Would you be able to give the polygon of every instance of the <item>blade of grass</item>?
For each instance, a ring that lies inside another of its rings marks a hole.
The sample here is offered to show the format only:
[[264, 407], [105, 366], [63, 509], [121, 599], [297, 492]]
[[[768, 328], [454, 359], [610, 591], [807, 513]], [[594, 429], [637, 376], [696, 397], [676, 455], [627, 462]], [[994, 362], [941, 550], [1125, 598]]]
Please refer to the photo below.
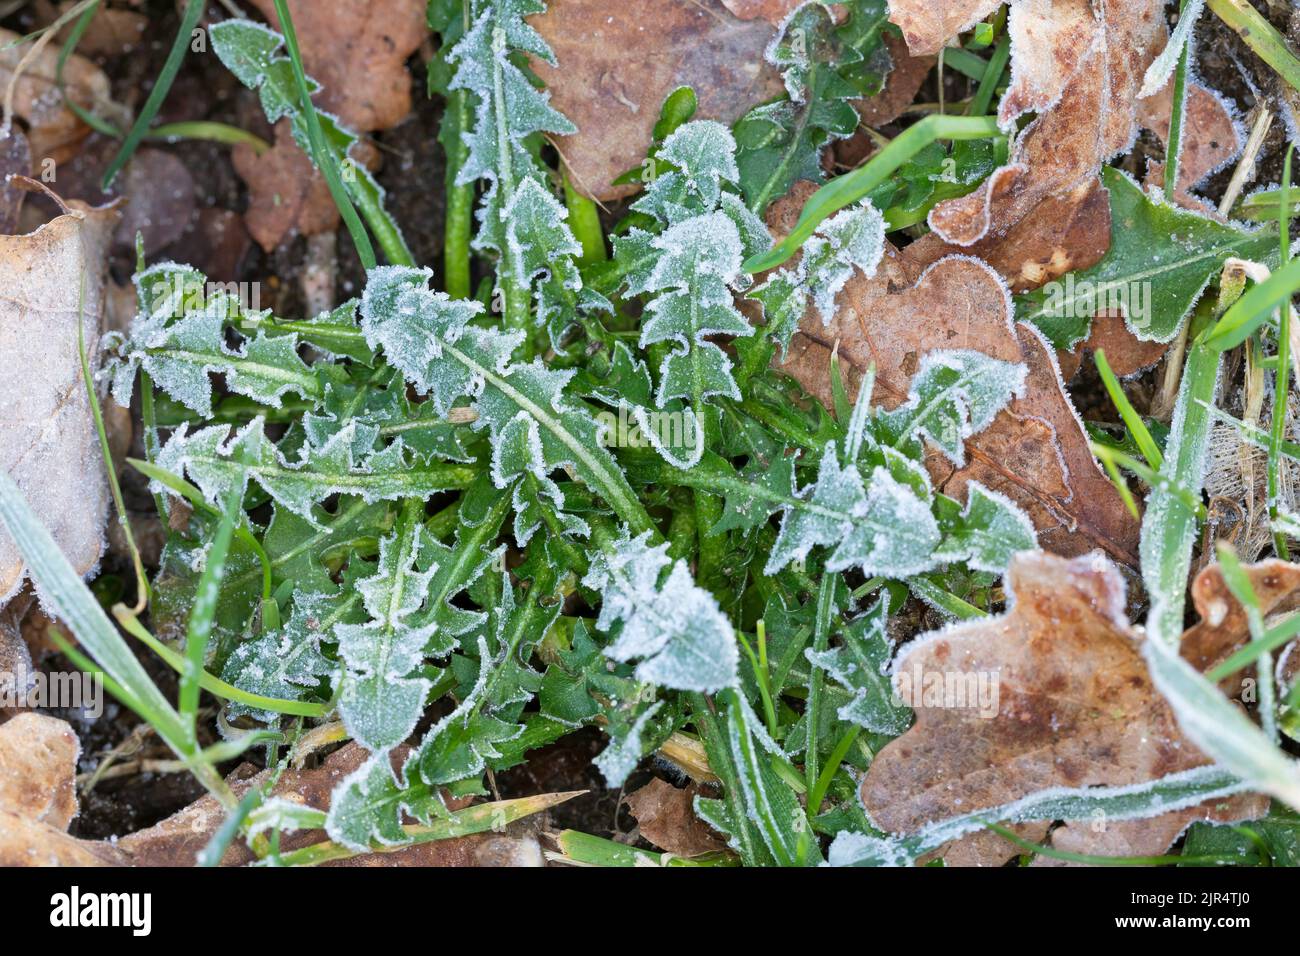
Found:
[[[1267, 637], [1263, 616], [1257, 595], [1234, 550], [1225, 542], [1220, 542], [1216, 550], [1222, 575], [1230, 591], [1241, 605], [1246, 613], [1252, 644], [1257, 645]], [[1277, 708], [1271, 655], [1261, 646], [1256, 658], [1259, 662], [1259, 711], [1262, 729], [1269, 740], [1276, 742], [1278, 738], [1276, 720]]]
[[1104, 350], [1098, 349], [1094, 356], [1096, 365], [1109, 395], [1147, 463], [1154, 469], [1159, 470], [1163, 463], [1163, 456], [1141, 417], [1128, 399], [1107, 361]]
[[195, 751], [179, 715], [156, 686], [45, 527], [31, 509], [18, 487], [8, 474], [0, 473], [0, 519], [17, 547], [44, 600], [69, 627], [93, 660], [124, 694], [123, 703], [151, 724], [165, 742], [181, 757], [194, 757]]
[[[1164, 193], [1167, 201], [1172, 204], [1176, 197], [1186, 100], [1186, 82], [1193, 31], [1189, 28], [1178, 57], [1173, 80], [1172, 106], [1169, 132], [1166, 138], [1166, 157], [1164, 173]], [[1180, 17], [1184, 18], [1188, 16], [1189, 0], [1180, 0]]]
[[[368, 852], [380, 854], [394, 852], [413, 845], [467, 836], [488, 831], [498, 831], [516, 820], [552, 808], [587, 792], [571, 791], [479, 804], [450, 814], [445, 818], [436, 820], [430, 825], [404, 825], [405, 839], [394, 845], [373, 845]], [[359, 852], [328, 840], [283, 855], [281, 862], [285, 865], [301, 865], [312, 866], [331, 861], [359, 856]]]
[[846, 206], [863, 198], [884, 182], [905, 163], [926, 147], [940, 140], [972, 140], [993, 138], [1000, 135], [996, 118], [930, 115], [916, 123], [892, 141], [863, 166], [826, 184], [809, 198], [793, 230], [771, 250], [753, 257], [743, 264], [743, 271], [752, 275], [781, 265], [796, 253], [824, 220]]
[[206, 651], [211, 638], [213, 623], [220, 595], [221, 586], [237, 513], [241, 513], [242, 487], [236, 485], [232, 490], [226, 503], [220, 524], [206, 555], [204, 568], [197, 584], [192, 608], [187, 623], [185, 666], [180, 673], [179, 702], [179, 714], [188, 726], [193, 741], [197, 744], [197, 715], [200, 693], [200, 676], [205, 670]]
[[229, 145], [248, 144], [259, 156], [271, 149], [271, 144], [256, 134], [232, 125], [211, 121], [183, 121], [155, 127], [148, 132], [149, 138], [172, 141], [185, 140], [203, 140]]
[[101, 189], [108, 191], [118, 173], [134, 154], [140, 143], [148, 133], [149, 127], [169, 92], [191, 42], [192, 32], [198, 23], [204, 8], [204, 0], [188, 0], [182, 16], [179, 29], [163, 68], [142, 108], [121, 146], [106, 170], [101, 182]]
[[563, 182], [566, 204], [569, 214], [568, 223], [582, 248], [582, 254], [579, 260], [580, 265], [586, 265], [607, 260], [608, 257], [597, 204], [575, 189], [567, 170], [563, 174]]
[[352, 238], [363, 267], [369, 272], [378, 264], [369, 235], [344, 187], [334, 155], [326, 146], [320, 120], [312, 100], [294, 26], [285, 0], [273, 0], [284, 38], [286, 51], [290, 59], [298, 91], [314, 162], [325, 177], [328, 187]]
[[[1289, 305], [1278, 310], [1277, 363], [1269, 447], [1267, 487], [1270, 519], [1275, 523], [1279, 515], [1279, 473], [1281, 445], [1285, 436], [1290, 390], [1291, 368], [1290, 344], [1292, 311]], [[1289, 144], [1285, 155], [1279, 207], [1280, 261], [1284, 267], [1292, 260], [1289, 234], [1290, 218], [1290, 198], [1294, 144]], [[1273, 537], [1276, 554], [1285, 561], [1290, 559], [1285, 535], [1275, 532]]]
[[[1204, 344], [1200, 336], [1213, 317], [1214, 305], [1207, 300], [1196, 309], [1188, 335], [1192, 339], [1177, 397], [1162, 467], [1158, 473], [1165, 481], [1153, 487], [1143, 519], [1139, 550], [1142, 578], [1152, 602], [1146, 627], [1154, 642], [1176, 646], [1182, 636], [1187, 585], [1199, 516], [1203, 508], [1199, 499], [1203, 485], [1211, 415], [1209, 410], [1217, 392], [1223, 353]], [[1196, 508], [1174, 489], [1183, 489], [1195, 497]]]

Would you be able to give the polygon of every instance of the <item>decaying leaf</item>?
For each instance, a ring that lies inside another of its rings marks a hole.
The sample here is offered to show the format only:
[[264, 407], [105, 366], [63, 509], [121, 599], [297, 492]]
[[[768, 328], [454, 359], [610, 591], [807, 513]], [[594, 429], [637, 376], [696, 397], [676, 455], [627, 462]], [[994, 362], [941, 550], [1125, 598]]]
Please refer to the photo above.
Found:
[[[59, 164], [74, 154], [78, 145], [90, 132], [90, 128], [67, 107], [56, 83], [56, 74], [60, 51], [56, 44], [43, 48], [25, 67], [15, 87], [13, 105], [15, 115], [25, 120], [32, 154], [38, 164], [47, 158]], [[122, 107], [112, 100], [108, 77], [96, 66], [84, 57], [74, 54], [68, 60], [62, 73], [67, 97], [86, 110], [125, 126], [131, 122]], [[19, 43], [20, 35], [0, 28], [0, 91], [8, 88], [15, 68], [31, 48]]]
[[[84, 284], [84, 337], [92, 368], [96, 363], [102, 318], [107, 251], [118, 216], [116, 207], [91, 208], [75, 202], [70, 210], [28, 235], [0, 237], [0, 284], [5, 290], [0, 312], [0, 466], [16, 483], [79, 574], [90, 573], [101, 555], [107, 494], [104, 470], [78, 354], [79, 296]], [[0, 533], [0, 602], [15, 593], [24, 578], [24, 566], [9, 535]]]
[[[289, 10], [299, 39], [306, 72], [324, 86], [315, 102], [341, 118], [345, 125], [362, 132], [391, 128], [407, 116], [411, 109], [411, 78], [405, 63], [427, 36], [424, 0], [332, 0], [326, 4], [314, 0], [289, 0]], [[253, 5], [280, 31], [273, 0], [253, 0]]]
[[[974, 349], [1006, 362], [1027, 364], [1029, 370], [1024, 396], [1014, 399], [986, 430], [966, 441], [967, 463], [957, 471], [940, 456], [930, 455], [929, 466], [939, 488], [962, 500], [972, 480], [1006, 495], [1022, 507], [1035, 523], [1043, 546], [1063, 554], [1080, 554], [1099, 547], [1120, 562], [1133, 564], [1139, 527], [1092, 457], [1084, 429], [1062, 385], [1054, 351], [1032, 325], [1013, 323], [1008, 291], [1002, 278], [985, 262], [966, 256], [948, 256], [918, 271], [892, 246], [886, 250], [875, 278], [853, 277], [839, 296], [836, 316], [827, 326], [813, 313], [804, 316], [783, 369], [830, 407], [829, 359], [836, 345], [852, 391], [869, 365], [876, 365], [876, 401], [889, 410], [906, 401], [912, 377], [926, 354], [938, 349]], [[769, 223], [778, 235], [788, 229], [803, 199], [797, 189], [769, 212]]]
[[[1011, 5], [1009, 30], [1013, 40], [1013, 83], [999, 109], [999, 122], [1008, 128], [1028, 110], [1039, 114], [1016, 138], [1010, 161], [972, 194], [940, 204], [931, 212], [930, 224], [946, 241], [968, 247], [992, 232], [1002, 234], [1049, 197], [1067, 193], [1094, 176], [1105, 161], [1128, 148], [1137, 132], [1137, 96], [1146, 70], [1167, 37], [1163, 0], [1117, 0], [1103, 5], [1095, 16], [1089, 0], [1021, 0]], [[890, 0], [891, 18], [902, 27], [913, 53], [931, 52], [964, 28], [991, 12], [997, 4], [975, 0], [948, 5], [938, 17], [929, 0]]]
[[691, 86], [699, 97], [696, 118], [733, 122], [755, 105], [782, 93], [781, 76], [765, 62], [763, 53], [774, 32], [765, 19], [740, 21], [715, 0], [648, 0], [635, 4], [610, 4], [604, 0], [552, 0], [546, 13], [531, 22], [556, 55], [558, 67], [534, 60], [534, 69], [550, 91], [552, 105], [576, 124], [579, 133], [556, 141], [577, 187], [598, 200], [618, 199], [638, 190], [638, 185], [614, 186], [612, 181], [642, 163], [651, 144], [653, 127], [665, 98], [678, 87]]
[[1071, 352], [1058, 352], [1062, 375], [1067, 382], [1071, 380], [1085, 360], [1086, 355], [1104, 351], [1107, 362], [1117, 377], [1125, 378], [1156, 365], [1169, 349], [1169, 343], [1141, 341], [1128, 328], [1122, 313], [1106, 312], [1094, 316], [1089, 337]]
[[855, 100], [854, 104], [864, 125], [872, 127], [881, 127], [896, 120], [912, 103], [936, 62], [937, 58], [933, 56], [910, 56], [905, 42], [891, 33], [885, 36], [885, 44], [894, 66], [886, 80], [885, 88], [876, 96]]
[[946, 242], [935, 233], [929, 233], [905, 248], [903, 255], [911, 269], [920, 271], [949, 254], [966, 254], [985, 261], [1005, 279], [1014, 294], [1038, 288], [1072, 271], [1090, 268], [1100, 261], [1110, 247], [1111, 218], [1109, 198], [1099, 179], [1094, 178], [1080, 184], [1068, 192], [1048, 198], [1003, 234], [991, 235], [965, 248]]
[[274, 148], [259, 156], [251, 146], [241, 143], [234, 148], [232, 159], [236, 170], [250, 190], [249, 208], [245, 214], [245, 223], [250, 234], [268, 253], [293, 234], [309, 236], [337, 229], [340, 217], [326, 181], [294, 140], [288, 118], [277, 123]]
[[803, 4], [806, 0], [722, 0], [723, 5], [738, 19], [743, 20], [764, 19], [775, 25], [779, 24], [792, 12]]
[[[1026, 552], [1014, 558], [1007, 579], [1010, 610], [998, 618], [969, 622], [921, 637], [904, 649], [893, 668], [894, 689], [916, 709], [916, 725], [878, 754], [862, 784], [862, 799], [869, 816], [886, 831], [908, 833], [927, 823], [1005, 803], [1053, 786], [1132, 785], [1210, 762], [1181, 732], [1171, 709], [1153, 685], [1140, 650], [1141, 637], [1125, 616], [1125, 588], [1118, 570], [1098, 554], [1068, 560], [1042, 552]], [[1100, 820], [1075, 822], [1066, 840], [1075, 851], [1103, 854], [1115, 851], [1161, 854], [1192, 819], [1239, 820], [1262, 814], [1267, 808], [1266, 798], [1245, 795], [1198, 807], [1194, 813], [1117, 823]], [[1009, 844], [983, 839], [973, 862], [996, 866], [1018, 851]], [[1214, 636], [1230, 644], [1241, 642], [1241, 631], [1221, 627]], [[1030, 839], [1044, 839], [1050, 820], [1029, 831]]]
[[22, 712], [0, 727], [0, 807], [30, 820], [62, 830], [66, 829], [78, 811], [74, 778], [81, 745], [72, 729], [65, 721], [33, 712]]
[[[1240, 125], [1232, 109], [1224, 99], [1208, 88], [1199, 84], [1189, 84], [1184, 109], [1182, 140], [1179, 157], [1178, 180], [1175, 198], [1180, 205], [1201, 211], [1214, 208], [1191, 192], [1207, 177], [1222, 168], [1238, 156], [1241, 151], [1244, 141]], [[1143, 127], [1152, 131], [1164, 142], [1168, 139], [1172, 104], [1172, 83], [1157, 94], [1139, 101], [1137, 118]], [[1152, 162], [1148, 170], [1147, 184], [1157, 186], [1164, 185], [1164, 163]]]
[[699, 819], [694, 810], [694, 799], [700, 790], [693, 785], [680, 789], [661, 779], [657, 778], [626, 797], [629, 809], [637, 821], [641, 835], [664, 851], [680, 856], [689, 857], [725, 849], [725, 844], [709, 826]]

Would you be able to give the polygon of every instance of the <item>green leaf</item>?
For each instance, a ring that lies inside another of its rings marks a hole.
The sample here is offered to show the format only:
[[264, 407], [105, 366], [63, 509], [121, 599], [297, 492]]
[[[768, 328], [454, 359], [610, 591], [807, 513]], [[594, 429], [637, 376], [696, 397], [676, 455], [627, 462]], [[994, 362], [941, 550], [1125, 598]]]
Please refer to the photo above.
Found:
[[[614, 644], [605, 653], [616, 662], [641, 658], [635, 673], [640, 680], [675, 689], [712, 692], [736, 683], [739, 655], [731, 624], [711, 594], [696, 585], [684, 560], [672, 563], [667, 555], [668, 545], [649, 546], [646, 532], [634, 538], [625, 531], [615, 542], [591, 554], [591, 567], [583, 583], [603, 596], [596, 628], [608, 632], [621, 622]], [[661, 586], [660, 578], [671, 563], [671, 568]]]
[[851, 699], [839, 707], [837, 713], [840, 719], [875, 733], [897, 737], [911, 725], [912, 713], [910, 709], [894, 702], [894, 694], [887, 671], [894, 650], [886, 631], [889, 601], [887, 597], [881, 597], [869, 611], [840, 630], [841, 644], [819, 654], [810, 648], [804, 651], [810, 663], [824, 669], [828, 675], [852, 694]]
[[352, 448], [353, 425], [338, 434], [307, 461], [289, 462], [266, 436], [260, 417], [230, 437], [228, 426], [216, 425], [190, 434], [185, 426], [175, 432], [160, 451], [158, 465], [175, 474], [188, 474], [209, 501], [216, 503], [233, 486], [245, 487], [251, 478], [281, 505], [311, 522], [316, 518], [315, 506], [332, 495], [354, 495], [368, 502], [414, 497], [426, 497], [439, 492], [466, 487], [476, 474], [469, 466], [437, 464], [418, 466], [409, 463], [400, 438], [384, 450], [356, 462]]
[[1119, 309], [1125, 315], [1127, 327], [1141, 340], [1167, 342], [1175, 337], [1204, 289], [1222, 270], [1229, 257], [1265, 262], [1276, 254], [1277, 234], [1264, 227], [1251, 232], [1233, 224], [1219, 223], [1203, 215], [1168, 205], [1159, 197], [1149, 195], [1124, 172], [1107, 167], [1101, 175], [1110, 196], [1112, 225], [1110, 250], [1098, 265], [1016, 298], [1017, 320], [1035, 323], [1057, 348], [1070, 349], [1087, 337], [1094, 312]]

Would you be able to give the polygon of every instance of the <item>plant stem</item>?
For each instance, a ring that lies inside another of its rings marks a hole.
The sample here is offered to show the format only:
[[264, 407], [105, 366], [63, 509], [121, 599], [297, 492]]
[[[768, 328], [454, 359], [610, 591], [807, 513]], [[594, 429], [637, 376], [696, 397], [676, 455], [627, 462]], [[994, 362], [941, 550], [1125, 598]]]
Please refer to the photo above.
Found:
[[[1176, 195], [1179, 170], [1179, 160], [1186, 100], [1186, 81], [1193, 31], [1189, 30], [1186, 41], [1181, 49], [1173, 80], [1172, 106], [1169, 132], [1166, 143], [1166, 159], [1164, 173], [1164, 194], [1167, 201], [1173, 203]], [[1180, 10], [1181, 16], [1186, 16], [1189, 0], [1181, 0]]]
[[[819, 586], [816, 607], [812, 651], [805, 715], [806, 730], [805, 775], [809, 794], [816, 792], [819, 775], [819, 733], [824, 685], [824, 670], [816, 663], [817, 655], [824, 654], [828, 648], [832, 619], [835, 612], [834, 590], [838, 575], [824, 571]], [[816, 812], [809, 803], [810, 812]]]
[[445, 186], [446, 194], [446, 214], [444, 238], [444, 288], [453, 299], [468, 299], [471, 294], [471, 261], [470, 246], [475, 188], [474, 182], [457, 185], [458, 175], [468, 156], [468, 148], [460, 133], [472, 124], [472, 106], [468, 90], [457, 89], [447, 96], [443, 123], [451, 125], [443, 138], [447, 159]]
[[587, 265], [598, 262], [606, 261], [608, 257], [597, 204], [576, 189], [566, 170], [563, 174], [563, 183], [567, 207], [569, 212], [568, 224], [582, 247], [582, 255], [578, 261], [580, 265]]

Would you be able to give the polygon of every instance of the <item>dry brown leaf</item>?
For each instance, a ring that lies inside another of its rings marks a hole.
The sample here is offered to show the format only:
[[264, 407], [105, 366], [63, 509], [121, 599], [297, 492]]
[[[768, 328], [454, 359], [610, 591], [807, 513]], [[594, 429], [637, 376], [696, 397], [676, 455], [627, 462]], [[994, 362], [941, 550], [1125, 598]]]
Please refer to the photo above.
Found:
[[1072, 380], [1082, 364], [1085, 355], [1103, 351], [1111, 369], [1119, 378], [1126, 378], [1156, 365], [1169, 349], [1171, 344], [1139, 340], [1130, 330], [1122, 313], [1099, 313], [1093, 318], [1089, 337], [1072, 352], [1057, 352], [1063, 377], [1067, 382]]
[[[59, 164], [74, 154], [79, 144], [91, 131], [65, 104], [55, 80], [60, 51], [57, 44], [49, 44], [25, 68], [15, 87], [14, 112], [26, 122], [32, 155], [38, 164], [48, 158]], [[65, 90], [70, 100], [91, 112], [124, 126], [130, 125], [131, 117], [112, 100], [109, 79], [99, 68], [82, 56], [74, 54], [67, 61], [63, 74]], [[29, 45], [14, 45], [21, 37], [11, 31], [0, 29], [0, 91], [9, 86], [15, 68], [30, 49]]]
[[[1187, 91], [1175, 199], [1181, 205], [1204, 212], [1215, 212], [1214, 207], [1190, 192], [1203, 180], [1229, 163], [1239, 155], [1244, 144], [1240, 126], [1232, 110], [1224, 100], [1211, 90], [1199, 84], [1190, 84]], [[1155, 95], [1139, 101], [1137, 118], [1143, 127], [1152, 131], [1164, 142], [1168, 139], [1172, 104], [1172, 82]], [[1162, 188], [1164, 182], [1164, 163], [1152, 162], [1147, 171], [1146, 184]]]
[[660, 849], [679, 856], [688, 857], [725, 849], [725, 844], [712, 829], [697, 817], [692, 803], [699, 790], [693, 785], [680, 790], [662, 779], [656, 778], [626, 798], [630, 811], [637, 821], [641, 835]]
[[29, 176], [31, 172], [31, 155], [29, 142], [21, 131], [13, 129], [8, 136], [0, 140], [0, 235], [11, 235], [17, 228], [25, 192], [9, 180], [10, 175]]
[[[339, 116], [348, 127], [365, 132], [391, 128], [411, 113], [411, 78], [405, 63], [428, 35], [424, 0], [331, 0], [325, 4], [316, 0], [289, 0], [289, 10], [300, 44], [306, 72], [324, 86], [315, 99], [320, 106]], [[278, 31], [279, 23], [272, 0], [251, 0]]]
[[911, 56], [904, 41], [892, 34], [885, 34], [885, 44], [893, 63], [883, 90], [875, 96], [852, 101], [863, 123], [873, 128], [883, 126], [896, 120], [912, 103], [936, 62], [936, 56]]
[[[1102, 5], [1100, 17], [1094, 17], [1087, 0], [1020, 0], [1011, 6], [1009, 31], [1013, 39], [1013, 83], [999, 110], [999, 121], [1007, 127], [1029, 109], [1040, 113], [1017, 137], [1009, 164], [998, 170], [973, 194], [942, 203], [931, 212], [930, 225], [947, 241], [964, 248], [992, 233], [1004, 233], [1047, 198], [1068, 192], [1095, 176], [1103, 162], [1129, 148], [1137, 131], [1137, 96], [1146, 70], [1167, 36], [1163, 0], [1118, 0]], [[931, 52], [961, 29], [990, 12], [996, 4], [972, 1], [948, 6], [937, 16], [930, 0], [891, 0], [891, 16], [903, 29], [913, 53]]]
[[293, 138], [289, 118], [276, 125], [275, 143], [272, 149], [259, 156], [250, 145], [241, 143], [234, 148], [232, 156], [234, 167], [249, 189], [249, 207], [244, 216], [248, 232], [269, 253], [286, 239], [296, 235], [309, 236], [336, 229], [341, 219], [327, 184]]
[[80, 751], [79, 741], [68, 722], [33, 712], [22, 712], [0, 727], [0, 807], [33, 821], [66, 831], [78, 811], [75, 783], [76, 766]]
[[804, 4], [805, 0], [722, 0], [723, 5], [737, 18], [743, 20], [764, 19], [775, 25], [779, 25], [793, 11]]
[[[1050, 787], [1118, 786], [1139, 783], [1206, 764], [1209, 760], [1181, 733], [1171, 709], [1153, 685], [1140, 652], [1141, 635], [1127, 622], [1123, 579], [1116, 567], [1097, 554], [1067, 560], [1041, 551], [1016, 555], [1006, 577], [1011, 610], [1000, 617], [965, 623], [919, 638], [903, 650], [894, 668], [896, 687], [902, 678], [918, 689], [938, 683], [939, 675], [996, 675], [997, 715], [990, 718], [977, 707], [936, 706], [934, 701], [916, 700], [916, 724], [878, 754], [862, 783], [862, 802], [875, 823], [890, 832], [909, 833], [930, 822], [1006, 803]], [[1191, 819], [1245, 819], [1267, 811], [1267, 799], [1246, 795], [1198, 807], [1194, 813], [1126, 823], [1115, 836], [1081, 823], [1065, 839], [1078, 852], [1103, 853], [1118, 847], [1128, 852], [1162, 853]], [[1014, 847], [985, 839], [971, 861], [995, 866], [1016, 852]]]
[[[68, 865], [109, 866], [191, 866], [227, 816], [218, 800], [208, 795], [154, 826], [109, 842], [77, 839], [64, 832], [68, 800], [75, 815], [74, 765], [58, 727], [29, 731], [30, 755], [25, 758], [40, 775], [40, 792], [19, 790], [23, 802], [16, 808], [6, 801], [5, 733], [20, 717], [0, 728], [0, 866]], [[324, 864], [328, 866], [372, 867], [377, 866], [543, 866], [544, 860], [539, 837], [547, 825], [545, 812], [513, 822], [501, 830], [420, 844], [390, 853], [365, 854]], [[356, 744], [350, 744], [328, 756], [321, 766], [311, 770], [285, 770], [271, 794], [327, 811], [331, 793], [341, 779], [359, 767], [370, 755]], [[266, 782], [270, 774], [245, 763], [226, 779], [237, 797]], [[283, 835], [282, 848], [286, 852], [325, 840], [320, 830]], [[223, 867], [251, 864], [253, 855], [243, 844], [232, 844], [221, 859]], [[28, 809], [42, 806], [42, 799], [52, 804], [43, 821]], [[461, 809], [470, 799], [448, 800], [450, 809]], [[72, 731], [62, 722], [39, 718], [60, 725], [70, 737]], [[15, 745], [25, 739], [15, 734]]]
[[937, 54], [951, 38], [970, 28], [996, 10], [1003, 0], [945, 0], [941, 4], [920, 0], [889, 0], [890, 19], [901, 29], [909, 47], [915, 55]]
[[[939, 454], [929, 456], [929, 466], [938, 488], [961, 500], [971, 480], [1012, 497], [1034, 521], [1042, 546], [1062, 554], [1080, 554], [1098, 548], [1127, 565], [1134, 564], [1139, 526], [1091, 455], [1086, 433], [1063, 387], [1053, 350], [1033, 326], [1013, 323], [1011, 302], [1002, 278], [985, 262], [966, 256], [948, 256], [916, 272], [906, 255], [888, 246], [875, 278], [853, 277], [839, 296], [836, 316], [828, 326], [810, 311], [793, 339], [784, 370], [830, 407], [829, 357], [837, 343], [851, 395], [868, 366], [876, 365], [876, 401], [891, 409], [906, 401], [912, 378], [925, 354], [936, 349], [976, 349], [1003, 361], [1025, 363], [1029, 369], [1024, 396], [1014, 399], [986, 430], [967, 441], [967, 464], [957, 471]], [[768, 222], [778, 236], [789, 230], [808, 192], [810, 184], [800, 184], [769, 211]]]
[[[142, 42], [149, 24], [149, 17], [141, 12], [101, 4], [77, 43], [77, 51], [87, 56], [116, 56], [131, 52]], [[64, 0], [56, 5], [47, 0], [40, 0], [35, 6], [40, 23], [51, 23], [60, 16], [67, 14], [76, 4], [77, 0]], [[75, 20], [66, 25], [59, 33], [58, 45], [64, 43], [75, 27]]]
[[555, 140], [577, 187], [599, 201], [621, 198], [641, 188], [637, 185], [613, 186], [612, 181], [642, 163], [651, 144], [653, 127], [665, 98], [679, 86], [691, 86], [699, 97], [696, 118], [732, 123], [753, 106], [777, 95], [784, 89], [778, 74], [766, 64], [763, 53], [774, 31], [766, 20], [740, 21], [715, 0], [647, 0], [634, 4], [611, 4], [604, 0], [552, 0], [546, 13], [530, 21], [557, 56], [558, 68], [535, 61], [534, 69], [550, 91], [552, 105], [574, 122], [580, 132]]
[[[102, 322], [107, 253], [118, 217], [115, 205], [96, 209], [74, 202], [70, 210], [28, 235], [0, 237], [0, 377], [0, 466], [15, 482], [79, 574], [92, 571], [102, 551], [107, 492], [102, 460], [82, 375], [77, 344], [80, 287], [84, 278], [84, 336], [92, 367], [96, 367]], [[0, 531], [0, 604], [17, 591], [26, 572], [11, 537]]]
[[966, 254], [987, 262], [1006, 280], [1014, 294], [1038, 288], [1072, 271], [1088, 269], [1097, 264], [1109, 249], [1111, 226], [1109, 197], [1099, 178], [1092, 178], [1067, 193], [1047, 199], [1002, 235], [991, 235], [969, 247], [962, 248], [945, 242], [936, 233], [928, 233], [904, 249], [903, 256], [913, 271], [918, 272], [948, 255]]

